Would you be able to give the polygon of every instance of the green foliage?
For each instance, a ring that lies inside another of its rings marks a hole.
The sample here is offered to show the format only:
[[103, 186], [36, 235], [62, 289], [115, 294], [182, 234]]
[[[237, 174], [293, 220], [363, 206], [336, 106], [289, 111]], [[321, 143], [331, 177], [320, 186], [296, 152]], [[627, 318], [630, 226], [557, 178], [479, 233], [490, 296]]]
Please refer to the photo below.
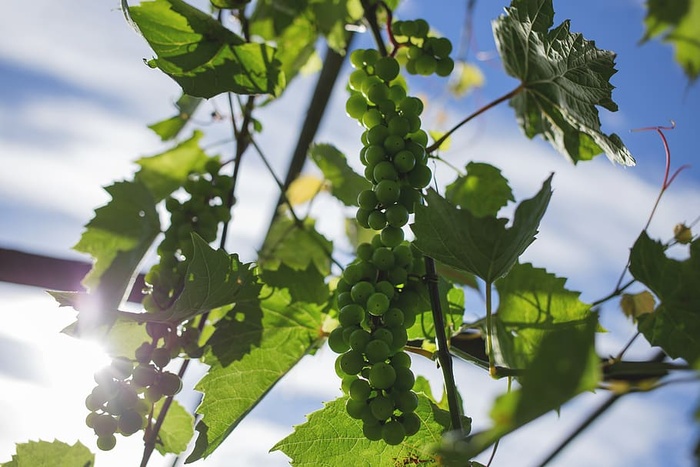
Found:
[[427, 206], [417, 206], [415, 222], [411, 227], [416, 236], [415, 245], [424, 253], [449, 266], [475, 274], [486, 282], [491, 282], [506, 274], [515, 261], [534, 240], [539, 224], [551, 197], [551, 175], [536, 196], [521, 203], [516, 210], [511, 228], [506, 227], [507, 219], [491, 216], [477, 217], [465, 209], [458, 209], [431, 189], [427, 195]]
[[310, 157], [322, 171], [325, 177], [331, 184], [331, 193], [347, 206], [357, 206], [357, 196], [362, 191], [371, 188], [371, 184], [363, 177], [357, 174], [347, 163], [345, 156], [337, 149], [333, 146], [328, 144], [315, 144], [310, 149]]
[[130, 8], [130, 15], [144, 37], [157, 55], [149, 64], [160, 69], [176, 81], [186, 94], [197, 97], [209, 98], [224, 92], [232, 92], [240, 94], [267, 94], [278, 95], [285, 86], [285, 78], [274, 55], [276, 49], [263, 44], [247, 43], [240, 37], [221, 25], [209, 15], [180, 0], [152, 0]]
[[660, 346], [670, 357], [683, 358], [692, 363], [700, 357], [700, 344], [697, 338], [700, 333], [700, 313], [698, 309], [700, 302], [700, 290], [697, 286], [700, 281], [700, 240], [694, 240], [690, 245], [690, 257], [683, 261], [668, 258], [665, 252], [666, 248], [662, 243], [650, 239], [646, 232], [642, 232], [633, 246], [630, 257], [630, 271], [634, 277], [648, 287], [659, 299], [660, 303], [652, 313], [638, 316], [638, 328], [652, 345]]
[[293, 301], [288, 290], [264, 287], [260, 294], [260, 302], [250, 302], [235, 306], [216, 326], [216, 330], [209, 342], [204, 361], [212, 367], [195, 388], [205, 395], [196, 412], [204, 417], [196, 426], [199, 436], [194, 451], [187, 460], [191, 461], [208, 456], [226, 438], [242, 419], [279, 380], [311, 349], [318, 343], [322, 321], [322, 307], [314, 304]]
[[172, 117], [147, 126], [162, 138], [163, 142], [177, 137], [185, 126], [190, 120], [194, 113], [201, 103], [203, 99], [184, 94], [175, 103], [178, 113]]
[[277, 269], [280, 264], [284, 264], [294, 270], [307, 270], [311, 264], [324, 276], [330, 274], [330, 254], [333, 244], [316, 231], [313, 219], [307, 219], [299, 226], [294, 220], [283, 215], [278, 215], [268, 233], [260, 253], [260, 264], [266, 269]]
[[275, 445], [272, 450], [280, 450], [290, 457], [292, 466], [335, 467], [341, 465], [373, 466], [380, 465], [399, 465], [420, 460], [422, 465], [439, 465], [432, 452], [432, 447], [440, 442], [441, 436], [450, 426], [448, 413], [438, 407], [425, 395], [419, 393], [419, 405], [416, 411], [422, 422], [420, 431], [397, 446], [391, 446], [378, 442], [369, 441], [362, 433], [362, 422], [348, 416], [345, 409], [346, 398], [340, 398], [325, 404], [324, 408], [308, 415], [305, 423], [296, 427], [293, 433]]
[[[156, 444], [156, 448], [160, 453], [164, 455], [169, 453], [178, 454], [184, 451], [187, 447], [194, 434], [194, 418], [192, 414], [175, 400], [173, 400], [168, 410], [162, 426], [158, 433], [159, 442]], [[165, 399], [163, 399], [154, 406], [154, 414], [159, 415], [162, 409]]]
[[31, 441], [16, 445], [16, 454], [13, 455], [11, 461], [2, 464], [2, 467], [42, 467], [46, 466], [57, 467], [90, 467], [94, 466], [94, 455], [82, 444], [78, 441], [72, 446], [57, 440], [52, 442], [42, 441]]
[[514, 0], [504, 15], [494, 22], [494, 36], [507, 73], [521, 80], [523, 90], [510, 100], [520, 124], [529, 138], [540, 134], [561, 153], [573, 161], [588, 160], [603, 152], [613, 161], [625, 165], [634, 165], [634, 159], [616, 134], [608, 135], [601, 132], [597, 105], [614, 112], [618, 109], [611, 96], [613, 87], [608, 81], [615, 72], [614, 63], [614, 53], [596, 48], [594, 42], [584, 39], [582, 35], [569, 32], [569, 20], [551, 30], [554, 14], [552, 0]]
[[505, 206], [509, 201], [515, 201], [507, 179], [501, 175], [501, 170], [487, 163], [469, 162], [466, 167], [467, 172], [466, 176], [461, 176], [451, 184], [446, 187], [445, 198], [455, 205], [469, 210], [475, 217], [495, 216], [501, 208]]
[[660, 36], [663, 42], [669, 43], [675, 48], [675, 58], [691, 81], [695, 81], [700, 74], [700, 27], [700, 0], [679, 0], [671, 2], [660, 0], [648, 0], [646, 4], [647, 8], [647, 15], [644, 21], [646, 28], [643, 42]]
[[577, 325], [587, 320], [590, 313], [590, 306], [578, 300], [579, 293], [566, 290], [564, 286], [567, 279], [557, 277], [529, 264], [516, 264], [505, 277], [496, 282], [499, 298], [498, 310], [495, 315], [496, 335], [496, 357], [500, 364], [515, 369], [527, 368], [535, 357], [543, 340], [549, 333]]

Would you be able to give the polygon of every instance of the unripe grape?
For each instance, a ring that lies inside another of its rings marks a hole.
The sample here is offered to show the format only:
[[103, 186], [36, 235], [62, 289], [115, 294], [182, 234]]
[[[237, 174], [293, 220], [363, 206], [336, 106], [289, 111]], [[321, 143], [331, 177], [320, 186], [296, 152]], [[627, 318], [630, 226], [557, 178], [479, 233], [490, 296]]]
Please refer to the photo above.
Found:
[[366, 402], [369, 397], [371, 392], [371, 388], [369, 382], [363, 379], [357, 378], [351, 383], [348, 391], [351, 398], [359, 401]]
[[411, 436], [415, 434], [419, 431], [420, 427], [420, 419], [418, 415], [412, 412], [402, 414], [399, 418], [400, 423], [402, 424], [405, 430], [406, 436]]
[[373, 171], [373, 177], [376, 182], [380, 182], [384, 180], [391, 180], [395, 181], [398, 180], [398, 173], [394, 166], [392, 162], [387, 161], [383, 161], [376, 165]]
[[437, 61], [436, 68], [435, 72], [438, 76], [445, 77], [450, 75], [454, 69], [454, 62], [451, 58], [447, 57], [446, 58], [442, 58]]
[[395, 405], [397, 409], [404, 413], [408, 413], [413, 412], [417, 409], [419, 402], [417, 395], [412, 391], [408, 390], [406, 391], [398, 390], [394, 388], [391, 394]]
[[378, 248], [373, 252], [372, 259], [373, 262], [380, 271], [385, 271], [390, 269], [394, 267], [395, 258], [393, 253], [391, 249], [386, 247], [381, 247], [383, 248]]
[[[374, 210], [369, 214], [368, 221], [369, 228], [376, 230], [381, 230], [385, 228], [387, 224], [385, 213], [379, 210]], [[377, 192], [378, 199], [384, 199], [383, 195], [379, 192]], [[389, 182], [387, 183], [397, 183], [390, 180], [385, 180], [379, 183]]]
[[357, 329], [350, 335], [348, 341], [350, 348], [357, 351], [361, 352], [365, 352], [366, 346], [371, 340], [371, 335], [366, 330], [362, 329]]
[[[351, 295], [355, 303], [364, 306], [366, 303], [368, 298], [375, 292], [375, 288], [373, 284], [367, 281], [360, 281], [353, 286], [351, 290]], [[352, 305], [361, 309], [363, 308], [357, 305]]]
[[368, 440], [373, 441], [378, 441], [382, 439], [382, 435], [383, 425], [378, 423], [377, 424], [363, 423], [362, 431], [363, 429], [363, 434]]
[[339, 327], [330, 332], [328, 339], [328, 344], [331, 349], [336, 353], [343, 353], [347, 351], [350, 347], [343, 337], [343, 327]]
[[394, 389], [400, 391], [407, 391], [413, 388], [415, 381], [415, 377], [413, 373], [410, 369], [406, 367], [401, 366], [395, 369], [396, 373], [396, 380], [394, 384]]
[[381, 231], [380, 236], [381, 240], [384, 245], [392, 248], [399, 245], [404, 239], [404, 233], [402, 229], [398, 227], [388, 226]]
[[349, 415], [353, 418], [358, 419], [362, 419], [363, 415], [370, 410], [368, 405], [366, 401], [361, 401], [350, 398], [346, 403], [346, 410]]
[[155, 385], [159, 388], [163, 395], [172, 396], [180, 392], [182, 388], [182, 382], [181, 378], [177, 375], [173, 373], [168, 372], [164, 372], [159, 375]]
[[382, 432], [382, 439], [389, 445], [396, 445], [400, 444], [404, 440], [406, 436], [406, 432], [402, 424], [395, 420], [387, 422], [383, 427]]
[[360, 94], [352, 94], [346, 102], [346, 113], [352, 118], [357, 119], [361, 119], [368, 108], [365, 98]]
[[377, 76], [386, 82], [389, 82], [393, 80], [398, 76], [400, 69], [399, 65], [396, 59], [391, 57], [383, 57], [376, 61], [375, 65], [374, 70]]
[[[358, 95], [360, 95], [364, 101], [364, 97], [359, 94], [361, 92], [362, 84], [367, 78], [367, 75], [365, 71], [361, 69], [357, 69], [352, 72], [349, 77], [349, 86], [351, 90], [356, 91]], [[352, 118], [357, 118], [356, 116]]]
[[339, 317], [340, 324], [344, 327], [360, 324], [364, 316], [364, 308], [356, 303], [347, 305], [340, 310]]
[[357, 250], [356, 250], [358, 258], [367, 261], [371, 259], [374, 249], [371, 244], [367, 243], [362, 243], [357, 246]]
[[390, 353], [390, 349], [386, 342], [382, 340], [372, 340], [366, 344], [364, 351], [368, 361], [372, 364], [385, 361], [389, 357]]
[[130, 410], [125, 412], [119, 416], [118, 424], [118, 428], [121, 434], [125, 436], [129, 436], [135, 433], [140, 430], [144, 427], [144, 417], [139, 413], [133, 410]]
[[393, 367], [384, 362], [379, 362], [372, 365], [369, 374], [369, 381], [372, 386], [378, 389], [387, 389], [393, 386], [396, 378], [396, 373]]
[[404, 316], [402, 311], [398, 308], [391, 308], [383, 314], [383, 320], [385, 325], [390, 328], [403, 326], [404, 322]]
[[160, 347], [153, 350], [152, 355], [152, 360], [155, 365], [160, 368], [164, 368], [172, 359], [170, 350], [164, 347]]
[[386, 281], [379, 281], [375, 286], [375, 290], [387, 296], [391, 300], [394, 296], [396, 292], [394, 286], [390, 282]]
[[410, 368], [411, 364], [411, 359], [407, 352], [400, 351], [391, 356], [390, 364], [396, 369], [403, 367], [406, 368]]
[[397, 204], [390, 206], [386, 209], [385, 214], [387, 221], [388, 225], [394, 227], [398, 228], [402, 227], [408, 223], [409, 217], [408, 209], [404, 206], [400, 204]]
[[369, 407], [372, 414], [378, 421], [384, 421], [388, 419], [393, 414], [394, 408], [394, 402], [390, 397], [379, 395], [369, 402]]
[[390, 180], [383, 180], [378, 182], [374, 189], [378, 200], [381, 204], [386, 206], [391, 205], [397, 202], [399, 198], [400, 194], [400, 188], [398, 183], [394, 181]]
[[340, 367], [342, 371], [349, 375], [355, 375], [359, 373], [363, 369], [365, 362], [362, 353], [354, 350], [350, 350], [340, 356]]
[[135, 368], [133, 373], [132, 382], [138, 387], [147, 387], [152, 385], [155, 381], [158, 372], [154, 366], [150, 365], [140, 365]]
[[97, 442], [97, 446], [100, 450], [104, 451], [108, 451], [114, 448], [116, 444], [116, 438], [113, 433], [109, 435], [103, 436], [98, 437]]
[[96, 417], [93, 422], [93, 429], [95, 433], [98, 437], [106, 436], [114, 434], [118, 428], [118, 423], [116, 419], [110, 415], [103, 414]]

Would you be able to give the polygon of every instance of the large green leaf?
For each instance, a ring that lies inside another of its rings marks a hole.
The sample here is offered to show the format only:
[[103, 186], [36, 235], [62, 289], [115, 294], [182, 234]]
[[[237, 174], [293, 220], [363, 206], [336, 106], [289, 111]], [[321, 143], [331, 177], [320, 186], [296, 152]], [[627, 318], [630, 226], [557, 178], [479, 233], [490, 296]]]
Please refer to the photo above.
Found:
[[314, 144], [310, 150], [310, 156], [323, 173], [325, 178], [331, 183], [331, 193], [347, 206], [357, 206], [357, 199], [358, 195], [362, 190], [371, 189], [371, 185], [369, 181], [355, 172], [347, 163], [346, 157], [337, 149], [333, 146], [328, 144]]
[[469, 210], [477, 217], [494, 216], [510, 201], [515, 201], [512, 192], [507, 180], [502, 175], [500, 169], [486, 163], [469, 162], [466, 168], [467, 172], [466, 176], [461, 176], [446, 188], [445, 196], [447, 200], [456, 205]]
[[160, 222], [155, 207], [156, 201], [147, 186], [138, 181], [128, 182], [124, 181], [113, 184], [105, 189], [113, 198], [108, 204], [97, 209], [94, 217], [87, 225], [78, 243], [74, 246], [75, 250], [89, 254], [94, 258], [95, 262], [91, 270], [83, 279], [83, 283], [99, 301], [101, 306], [107, 308], [115, 308], [121, 303], [137, 267], [160, 231]]
[[700, 240], [693, 241], [690, 245], [690, 257], [682, 261], [666, 257], [664, 245], [649, 238], [646, 232], [642, 232], [632, 248], [630, 259], [630, 271], [635, 278], [644, 284], [659, 298], [660, 302], [652, 313], [641, 315], [638, 319], [638, 328], [652, 345], [660, 346], [672, 358], [683, 358], [693, 364], [700, 356], [700, 277]]
[[303, 356], [320, 341], [323, 315], [322, 306], [294, 301], [287, 290], [264, 287], [261, 292], [259, 305], [251, 302], [236, 306], [216, 326], [216, 331], [208, 343], [209, 348], [203, 360], [212, 367], [195, 388], [205, 394], [197, 411], [203, 417], [197, 428], [199, 434], [194, 451], [188, 460], [192, 461], [209, 455], [229, 435], [242, 419]]
[[199, 144], [204, 133], [196, 130], [192, 137], [165, 152], [152, 156], [140, 158], [135, 162], [142, 168], [135, 174], [135, 179], [143, 183], [152, 193], [156, 201], [160, 201], [185, 184], [190, 172], [202, 172], [209, 157], [204, 153]]
[[634, 165], [634, 159], [616, 134], [607, 135], [602, 132], [596, 105], [616, 112], [617, 106], [612, 99], [613, 86], [609, 82], [610, 78], [616, 71], [614, 67], [615, 53], [596, 48], [595, 42], [586, 40], [581, 34], [569, 32], [569, 20], [551, 30], [554, 14], [552, 0], [513, 0], [505, 15], [500, 16], [493, 24], [494, 36], [507, 73], [521, 80], [523, 88], [510, 102], [526, 135], [530, 138], [540, 134], [561, 153], [573, 161], [588, 160], [603, 152], [613, 161], [626, 165]]
[[390, 446], [381, 441], [370, 441], [362, 434], [362, 421], [350, 418], [345, 409], [347, 398], [343, 397], [325, 404], [324, 408], [308, 415], [305, 423], [296, 427], [294, 432], [276, 444], [272, 449], [281, 451], [291, 458], [291, 465], [297, 467], [377, 466], [408, 465], [419, 464], [423, 466], [438, 465], [438, 461], [433, 452], [435, 445], [440, 442], [442, 434], [450, 428], [450, 418], [448, 413], [438, 407], [424, 394], [419, 394], [419, 405], [416, 411], [422, 422], [420, 431], [397, 446]]
[[700, 74], [700, 23], [700, 0], [677, 0], [673, 1], [659, 0], [648, 0], [646, 4], [647, 8], [647, 15], [644, 22], [646, 29], [643, 41], [661, 36], [662, 41], [672, 44], [675, 50], [675, 58], [691, 81], [696, 80]]
[[571, 326], [563, 326], [545, 334], [536, 350], [530, 365], [519, 379], [521, 388], [498, 397], [491, 411], [493, 426], [489, 429], [476, 434], [467, 441], [454, 444], [446, 448], [446, 456], [468, 459], [480, 453], [500, 438], [550, 411], [559, 409], [564, 403], [582, 392], [595, 389], [600, 378], [598, 362], [594, 348], [594, 337], [598, 322], [596, 313], [589, 313], [587, 318]]
[[[158, 433], [158, 441], [155, 446], [158, 452], [164, 455], [169, 453], [178, 454], [186, 450], [190, 441], [194, 434], [194, 416], [175, 400], [173, 400], [169, 408], [163, 423]], [[166, 399], [162, 399], [155, 406], [154, 413], [159, 414]]]
[[328, 285], [325, 281], [325, 276], [321, 274], [315, 266], [311, 265], [303, 270], [296, 270], [291, 268], [284, 264], [280, 264], [277, 269], [263, 269], [261, 272], [261, 277], [264, 283], [276, 288], [285, 288], [289, 290], [293, 300], [296, 301], [314, 303], [320, 304], [325, 303], [329, 300], [330, 292]]
[[534, 240], [541, 219], [545, 212], [551, 197], [551, 175], [545, 182], [536, 196], [520, 203], [515, 212], [512, 227], [506, 228], [507, 219], [492, 216], [476, 217], [468, 209], [458, 209], [431, 189], [427, 194], [427, 206], [417, 206], [415, 220], [411, 227], [416, 236], [415, 245], [425, 254], [449, 266], [475, 274], [487, 282], [491, 282], [506, 274], [519, 257]]
[[498, 364], [513, 368], [527, 368], [537, 353], [543, 340], [549, 333], [572, 326], [577, 326], [589, 318], [590, 306], [580, 301], [578, 292], [569, 291], [565, 287], [566, 279], [557, 277], [529, 264], [516, 264], [505, 277], [496, 282], [499, 300], [498, 310], [495, 316], [496, 338], [494, 344]]
[[232, 92], [240, 94], [266, 94], [279, 95], [285, 84], [284, 76], [274, 55], [275, 49], [265, 44], [247, 43], [207, 14], [180, 0], [152, 0], [130, 8], [130, 16], [157, 56], [150, 64], [161, 69], [178, 83], [186, 94], [197, 97], [209, 98], [225, 92]]
[[355, 22], [361, 18], [364, 12], [360, 0], [308, 0], [311, 9], [315, 17], [315, 23], [327, 40], [330, 47], [340, 54], [344, 54], [347, 46], [348, 32], [346, 28], [347, 24]]
[[163, 142], [177, 137], [182, 130], [189, 121], [202, 101], [200, 97], [192, 97], [184, 93], [175, 104], [178, 113], [172, 117], [147, 126], [162, 138]]
[[95, 465], [94, 455], [83, 445], [78, 441], [72, 446], [57, 440], [52, 442], [42, 441], [31, 441], [16, 445], [16, 452], [10, 461], [2, 464], [2, 467], [90, 467]]
[[276, 270], [280, 264], [284, 264], [294, 270], [307, 270], [309, 265], [313, 265], [322, 275], [327, 276], [330, 272], [330, 257], [332, 250], [332, 243], [315, 230], [315, 223], [313, 219], [308, 218], [300, 225], [288, 216], [278, 215], [270, 229], [259, 254], [259, 263], [266, 269]]
[[[411, 302], [411, 306], [416, 306], [418, 312], [415, 324], [407, 330], [409, 339], [425, 339], [435, 342], [435, 325], [428, 286], [421, 282], [420, 287], [412, 283], [410, 295], [407, 300]], [[441, 307], [447, 335], [454, 333], [462, 325], [465, 305], [465, 298], [463, 289], [455, 286], [442, 278], [438, 279], [438, 285]]]

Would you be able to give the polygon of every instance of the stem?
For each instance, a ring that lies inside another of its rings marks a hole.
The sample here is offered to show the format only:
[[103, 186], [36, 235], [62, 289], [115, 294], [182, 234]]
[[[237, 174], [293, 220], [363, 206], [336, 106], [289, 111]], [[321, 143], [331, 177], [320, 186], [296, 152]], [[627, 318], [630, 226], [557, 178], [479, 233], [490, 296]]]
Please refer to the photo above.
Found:
[[492, 377], [496, 377], [497, 373], [494, 361], [492, 331], [493, 327], [492, 320], [492, 282], [486, 282], [485, 287], [485, 296], [486, 316], [487, 336], [486, 334], [487, 344], [487, 350], [489, 361], [489, 373]]
[[513, 97], [525, 89], [524, 85], [522, 83], [511, 91], [480, 108], [460, 122], [447, 132], [434, 143], [425, 150], [430, 153], [439, 148], [442, 143], [458, 129], [469, 121], [495, 106]]
[[[381, 56], [387, 56], [388, 53], [381, 35], [381, 30], [376, 18], [376, 11], [380, 3], [377, 3], [370, 5], [367, 0], [360, 0], [365, 13], [365, 17], [372, 33]], [[388, 7], [386, 11], [390, 11]]]
[[426, 279], [429, 292], [436, 335], [438, 360], [442, 369], [452, 426], [453, 430], [458, 430], [462, 433], [461, 416], [461, 411], [454, 378], [451, 354], [450, 355], [445, 329], [445, 324], [441, 307], [438, 278], [436, 271], [434, 259], [425, 255], [426, 275]]

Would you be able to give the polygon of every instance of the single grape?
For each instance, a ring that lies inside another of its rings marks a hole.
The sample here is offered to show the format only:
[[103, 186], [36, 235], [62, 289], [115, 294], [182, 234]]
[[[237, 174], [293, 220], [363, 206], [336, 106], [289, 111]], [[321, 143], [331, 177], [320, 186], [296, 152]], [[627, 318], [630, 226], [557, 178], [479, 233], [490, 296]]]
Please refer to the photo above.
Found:
[[116, 438], [113, 433], [105, 436], [101, 436], [97, 438], [97, 446], [100, 450], [104, 451], [108, 451], [113, 449], [116, 445]]
[[371, 259], [374, 249], [370, 243], [362, 243], [358, 245], [356, 250], [358, 258], [367, 261]]
[[369, 372], [369, 381], [372, 386], [378, 389], [387, 389], [393, 386], [396, 378], [396, 370], [388, 364], [384, 362], [380, 362], [373, 364]]
[[394, 164], [388, 161], [384, 161], [377, 164], [373, 171], [373, 176], [377, 183], [384, 180], [391, 180], [395, 181], [398, 180], [398, 175], [397, 171], [394, 166]]
[[374, 424], [368, 423], [363, 423], [362, 431], [363, 429], [363, 434], [368, 440], [373, 441], [378, 441], [382, 439], [382, 435], [383, 425], [379, 423]]
[[403, 367], [410, 368], [411, 364], [411, 359], [407, 352], [400, 351], [392, 356], [390, 362], [392, 366], [396, 369]]
[[395, 154], [402, 150], [405, 146], [405, 142], [404, 138], [395, 134], [389, 134], [384, 141], [383, 145], [387, 152], [391, 154]]
[[383, 427], [382, 432], [382, 439], [389, 445], [397, 445], [403, 442], [406, 436], [406, 432], [405, 429], [401, 423], [395, 420], [387, 422]]
[[[350, 350], [340, 356], [340, 367], [342, 371], [348, 375], [356, 375], [360, 373], [365, 364], [363, 356], [360, 352], [354, 350]], [[394, 376], [395, 379], [395, 373]]]
[[368, 164], [376, 164], [382, 161], [386, 160], [385, 152], [383, 145], [385, 140], [390, 133], [388, 127], [382, 124], [379, 124], [372, 127], [367, 130], [367, 140], [370, 146], [379, 146], [381, 153], [376, 157], [366, 158]]
[[384, 421], [388, 419], [393, 414], [394, 408], [394, 402], [390, 397], [379, 395], [369, 402], [369, 407], [372, 414], [378, 421]]
[[419, 402], [417, 395], [412, 391], [408, 390], [406, 391], [398, 390], [394, 388], [391, 394], [395, 405], [397, 409], [404, 413], [414, 412], [417, 409]]
[[429, 185], [432, 178], [432, 174], [431, 169], [424, 165], [417, 165], [407, 174], [409, 183], [413, 188], [420, 189], [424, 188]]
[[370, 108], [363, 114], [362, 119], [362, 123], [365, 128], [371, 128], [384, 123], [383, 115], [378, 109]]
[[329, 334], [328, 339], [328, 344], [331, 349], [336, 353], [343, 353], [349, 350], [350, 346], [343, 338], [343, 327], [337, 327]]
[[391, 308], [383, 314], [383, 320], [385, 325], [390, 328], [403, 326], [404, 322], [404, 316], [402, 311], [398, 308]]
[[339, 320], [341, 325], [345, 327], [355, 325], [361, 323], [364, 316], [364, 308], [356, 303], [353, 303], [342, 308], [339, 313]]
[[[374, 210], [369, 214], [368, 221], [369, 228], [376, 230], [381, 230], [385, 228], [387, 224], [385, 213], [379, 210]], [[385, 180], [379, 183], [381, 184], [386, 182], [395, 184], [396, 182], [389, 180]], [[382, 199], [380, 194], [377, 190], [377, 195], [378, 199]]]
[[160, 368], [164, 368], [172, 359], [170, 350], [164, 347], [160, 347], [153, 350], [152, 355], [152, 360], [155, 365]]
[[373, 210], [361, 208], [359, 208], [356, 213], [355, 217], [359, 225], [364, 228], [369, 228], [369, 216]]
[[163, 395], [172, 396], [180, 392], [182, 388], [182, 381], [180, 377], [176, 374], [169, 372], [164, 372], [159, 375], [155, 385], [159, 388]]
[[401, 228], [390, 226], [388, 226], [382, 230], [380, 234], [380, 237], [383, 244], [388, 247], [394, 247], [399, 245], [404, 239], [404, 233]]
[[400, 423], [402, 424], [405, 430], [406, 436], [411, 436], [415, 434], [419, 431], [421, 422], [419, 416], [413, 412], [411, 412], [402, 414], [399, 418]]
[[368, 361], [372, 364], [380, 362], [384, 362], [389, 357], [390, 353], [390, 349], [386, 342], [382, 340], [372, 340], [366, 344], [364, 351]]
[[437, 60], [436, 69], [436, 73], [438, 76], [445, 77], [450, 75], [454, 69], [454, 62], [451, 58], [447, 57], [445, 58], [441, 58]]
[[129, 436], [135, 433], [143, 428], [144, 424], [144, 417], [139, 413], [133, 410], [129, 410], [119, 416], [118, 425], [119, 432], [125, 436]]
[[349, 346], [354, 350], [361, 352], [365, 352], [367, 344], [371, 341], [371, 337], [370, 333], [363, 329], [357, 329], [352, 332], [348, 340]]
[[132, 382], [138, 387], [147, 387], [152, 385], [155, 381], [156, 377], [158, 373], [156, 368], [152, 365], [147, 365], [139, 364], [134, 370], [132, 378]]
[[389, 308], [390, 301], [388, 297], [381, 293], [373, 293], [367, 301], [367, 310], [371, 315], [376, 316], [380, 316], [384, 314]]
[[352, 304], [353, 302], [350, 292], [346, 292], [342, 292], [337, 295], [337, 301], [338, 309], [341, 309], [347, 305]]
[[352, 94], [346, 102], [346, 113], [352, 118], [357, 119], [361, 119], [367, 110], [367, 104], [365, 98], [360, 94]]
[[106, 436], [114, 434], [118, 428], [118, 424], [117, 419], [110, 415], [103, 414], [96, 417], [93, 421], [93, 429], [95, 433], [98, 437]]
[[385, 271], [390, 269], [394, 267], [395, 258], [393, 253], [391, 249], [386, 247], [382, 247], [374, 250], [372, 257], [372, 262], [376, 265], [377, 269], [381, 271]]
[[399, 65], [396, 59], [391, 57], [382, 57], [375, 63], [374, 70], [377, 76], [386, 82], [389, 82], [393, 80], [398, 76], [400, 69]]
[[[352, 298], [356, 305], [352, 305], [353, 306], [360, 309], [366, 304], [367, 300], [375, 291], [375, 287], [371, 282], [367, 281], [360, 281], [354, 285], [351, 289], [351, 294]], [[363, 305], [361, 306], [357, 305], [358, 304]]]
[[363, 402], [367, 401], [369, 397], [371, 392], [371, 388], [369, 382], [364, 379], [356, 378], [350, 385], [349, 390], [349, 394], [351, 398]]
[[361, 401], [350, 398], [346, 403], [346, 410], [350, 417], [357, 419], [362, 419], [364, 414], [370, 411], [367, 401]]
[[396, 380], [394, 384], [394, 389], [401, 391], [407, 391], [413, 388], [415, 381], [415, 377], [413, 373], [410, 369], [406, 367], [401, 366], [395, 369], [396, 373]]
[[[351, 90], [356, 91], [359, 95], [360, 91], [361, 93], [362, 83], [366, 80], [368, 75], [365, 71], [361, 69], [357, 69], [350, 74], [348, 83]], [[364, 96], [362, 96], [362, 97], [364, 101]]]
[[394, 296], [396, 292], [394, 286], [390, 282], [386, 281], [379, 281], [375, 286], [375, 290], [387, 296], [391, 300]]
[[[375, 194], [376, 192], [378, 202], [386, 206], [391, 205], [397, 202], [399, 198], [401, 192], [400, 187], [398, 183], [392, 180], [383, 180], [379, 182], [374, 188]], [[379, 228], [374, 230], [380, 230]]]
[[[387, 221], [388, 225], [394, 227], [398, 228], [402, 227], [408, 223], [409, 217], [408, 209], [404, 206], [400, 204], [397, 204], [390, 206], [386, 209], [385, 214]], [[393, 266], [393, 260], [392, 263]]]

